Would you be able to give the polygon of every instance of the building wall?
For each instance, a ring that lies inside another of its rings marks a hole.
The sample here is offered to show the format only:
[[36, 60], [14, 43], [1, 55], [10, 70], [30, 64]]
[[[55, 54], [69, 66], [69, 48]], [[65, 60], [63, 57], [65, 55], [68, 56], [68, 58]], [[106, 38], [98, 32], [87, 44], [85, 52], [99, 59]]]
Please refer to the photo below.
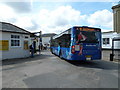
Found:
[[42, 37], [42, 43], [44, 47], [44, 44], [50, 44], [50, 42], [49, 42], [51, 38], [52, 37]]
[[[113, 15], [114, 19], [113, 17], [114, 21], [114, 25], [113, 23], [114, 27], [114, 31], [117, 32], [119, 37], [120, 37], [120, 3], [119, 1], [118, 5], [112, 7], [113, 11]], [[116, 59], [120, 59], [120, 51], [116, 51], [114, 52], [115, 54], [114, 58]], [[120, 41], [115, 41], [115, 48], [120, 49]]]
[[[2, 52], [0, 50], [0, 60], [2, 60]], [[2, 33], [0, 31], [0, 40], [2, 40]], [[1, 25], [0, 25], [0, 27], [3, 27]], [[1, 29], [1, 28], [0, 28], [0, 29]]]
[[[7, 50], [0, 50], [0, 53], [2, 53], [2, 60], [5, 59], [19, 58], [27, 57], [30, 56], [29, 49], [25, 50], [24, 47], [24, 41], [28, 41], [28, 46], [30, 43], [30, 36], [28, 35], [16, 33], [1, 32], [0, 31], [0, 35], [2, 33], [2, 38], [0, 38], [0, 40], [8, 40], [9, 42], [9, 49]], [[18, 47], [14, 46], [11, 46], [11, 35], [19, 35], [20, 37], [20, 46], [16, 46]], [[25, 38], [26, 35], [28, 38]]]
[[[120, 34], [114, 33], [103, 33], [102, 36], [102, 48], [105, 49], [112, 49], [112, 39], [115, 37], [119, 37], [120, 35]], [[120, 45], [119, 47], [120, 43], [120, 41], [115, 41], [114, 44], [114, 48], [116, 49], [120, 49]], [[103, 44], [103, 38], [109, 38], [110, 42], [109, 40], [109, 44]]]
[[120, 4], [119, 7], [114, 8], [113, 11], [114, 23], [114, 31], [118, 33], [120, 33]]

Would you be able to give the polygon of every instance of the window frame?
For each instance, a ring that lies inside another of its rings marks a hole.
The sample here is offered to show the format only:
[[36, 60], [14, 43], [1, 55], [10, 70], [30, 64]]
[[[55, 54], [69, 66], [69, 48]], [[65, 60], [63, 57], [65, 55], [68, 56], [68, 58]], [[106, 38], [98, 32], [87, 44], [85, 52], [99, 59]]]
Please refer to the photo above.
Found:
[[[21, 44], [20, 35], [15, 34], [11, 34], [11, 45], [10, 43], [11, 47], [21, 47]], [[17, 43], [16, 44], [16, 42], [17, 42]]]
[[104, 38], [101, 40], [103, 40], [102, 44], [105, 45], [109, 45], [110, 43], [110, 38]]

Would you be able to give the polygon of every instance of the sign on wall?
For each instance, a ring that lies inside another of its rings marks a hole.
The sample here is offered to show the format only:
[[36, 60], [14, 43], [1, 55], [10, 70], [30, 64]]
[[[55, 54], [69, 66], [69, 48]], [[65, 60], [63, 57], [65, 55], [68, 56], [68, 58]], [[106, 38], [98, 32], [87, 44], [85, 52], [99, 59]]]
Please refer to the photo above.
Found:
[[5, 51], [9, 50], [9, 41], [7, 40], [0, 40], [0, 51]]
[[26, 39], [24, 42], [24, 49], [27, 50], [29, 49], [28, 42]]

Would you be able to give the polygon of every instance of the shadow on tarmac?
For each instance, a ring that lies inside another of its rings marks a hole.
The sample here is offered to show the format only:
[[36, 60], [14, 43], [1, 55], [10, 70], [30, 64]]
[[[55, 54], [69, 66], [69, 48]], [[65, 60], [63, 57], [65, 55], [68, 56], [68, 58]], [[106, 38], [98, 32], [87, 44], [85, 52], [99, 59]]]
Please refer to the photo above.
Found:
[[105, 61], [101, 60], [97, 61], [67, 61], [67, 60], [65, 61], [73, 65], [78, 67], [82, 67], [95, 68], [107, 70], [118, 70], [118, 65], [120, 68], [120, 65], [118, 63], [114, 63], [109, 61]]
[[32, 57], [22, 58], [10, 59], [2, 60], [2, 66], [7, 65], [18, 64], [28, 62], [37, 61], [41, 61], [50, 57], [53, 57], [53, 55], [47, 55], [41, 54], [37, 54], [33, 56], [35, 57], [31, 58]]

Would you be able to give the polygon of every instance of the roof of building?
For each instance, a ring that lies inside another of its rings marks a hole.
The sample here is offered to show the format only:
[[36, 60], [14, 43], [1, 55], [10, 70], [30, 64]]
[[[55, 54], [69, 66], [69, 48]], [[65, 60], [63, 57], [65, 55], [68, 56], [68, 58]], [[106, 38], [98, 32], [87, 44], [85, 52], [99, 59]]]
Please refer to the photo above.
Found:
[[4, 22], [0, 22], [0, 31], [5, 32], [19, 33], [26, 34], [30, 34], [30, 32], [17, 26], [10, 23]]
[[49, 33], [45, 34], [42, 34], [42, 37], [52, 37], [56, 35], [55, 33]]
[[112, 9], [119, 8], [120, 8], [120, 4], [113, 6]]

